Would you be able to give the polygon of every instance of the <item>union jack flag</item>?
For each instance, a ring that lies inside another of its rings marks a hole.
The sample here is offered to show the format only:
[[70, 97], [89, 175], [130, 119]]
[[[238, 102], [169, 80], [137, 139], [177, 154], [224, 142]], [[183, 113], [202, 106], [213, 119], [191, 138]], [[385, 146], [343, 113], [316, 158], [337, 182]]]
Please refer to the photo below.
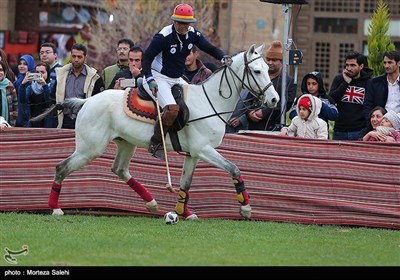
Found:
[[351, 86], [349, 86], [346, 91], [346, 92], [342, 98], [341, 101], [344, 102], [355, 103], [359, 104], [363, 104], [364, 100], [365, 92], [365, 88], [361, 87]]

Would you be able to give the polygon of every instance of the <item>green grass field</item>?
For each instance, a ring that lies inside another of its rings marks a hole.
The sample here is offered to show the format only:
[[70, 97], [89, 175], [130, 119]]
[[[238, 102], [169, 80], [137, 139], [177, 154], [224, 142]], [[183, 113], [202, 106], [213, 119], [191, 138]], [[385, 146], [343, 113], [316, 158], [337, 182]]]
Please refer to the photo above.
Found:
[[[336, 226], [323, 226], [286, 223], [208, 219], [196, 221], [180, 221], [175, 225], [166, 225], [161, 218], [139, 217], [126, 217], [82, 215], [67, 215], [59, 217], [49, 215], [20, 213], [0, 213], [1, 227], [1, 242], [3, 254], [5, 247], [15, 251], [21, 250], [23, 245], [29, 245], [29, 254], [16, 256], [18, 266], [236, 266], [400, 266], [400, 231], [375, 228]], [[2, 266], [10, 266], [2, 257]]]

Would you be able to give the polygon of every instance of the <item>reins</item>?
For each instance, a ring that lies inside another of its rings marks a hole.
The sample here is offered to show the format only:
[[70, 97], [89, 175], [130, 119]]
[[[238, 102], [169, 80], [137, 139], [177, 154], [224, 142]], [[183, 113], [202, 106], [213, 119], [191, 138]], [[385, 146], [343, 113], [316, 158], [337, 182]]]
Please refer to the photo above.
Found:
[[[227, 68], [230, 74], [236, 79], [233, 79], [234, 85], [237, 89], [236, 80], [237, 79], [241, 82], [241, 89], [247, 89], [252, 96], [256, 98], [259, 102], [261, 101], [260, 97], [273, 85], [271, 81], [263, 90], [259, 85], [253, 74], [249, 69], [248, 65], [254, 61], [263, 57], [259, 56], [247, 62], [247, 51], [244, 54], [244, 65], [243, 76], [241, 79], [235, 72], [230, 65], [224, 65], [223, 73], [222, 73], [219, 85], [219, 95], [223, 98], [228, 99], [232, 97], [233, 90], [230, 82], [227, 76]], [[212, 117], [217, 116], [223, 122], [227, 125], [230, 125], [220, 116], [222, 115], [235, 112], [233, 111], [217, 112], [208, 95], [203, 82], [202, 87], [203, 91], [214, 113], [209, 115], [194, 119], [188, 121], [188, 123]], [[222, 83], [224, 78], [229, 88], [229, 95], [225, 97], [222, 93]], [[250, 75], [252, 79], [253, 79], [257, 86], [259, 91], [258, 92], [254, 91], [252, 87], [248, 85], [250, 81]], [[246, 109], [248, 109], [246, 105], [245, 107], [240, 115], [244, 114]], [[245, 83], [246, 77], [248, 84]], [[260, 108], [262, 107], [260, 104]]]

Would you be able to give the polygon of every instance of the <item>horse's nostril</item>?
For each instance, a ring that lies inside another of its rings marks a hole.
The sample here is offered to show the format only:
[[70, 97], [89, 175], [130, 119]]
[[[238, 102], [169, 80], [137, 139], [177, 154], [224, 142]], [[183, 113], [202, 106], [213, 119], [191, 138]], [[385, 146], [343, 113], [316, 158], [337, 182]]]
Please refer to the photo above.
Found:
[[272, 101], [272, 103], [277, 103], [277, 99], [275, 98], [273, 98]]

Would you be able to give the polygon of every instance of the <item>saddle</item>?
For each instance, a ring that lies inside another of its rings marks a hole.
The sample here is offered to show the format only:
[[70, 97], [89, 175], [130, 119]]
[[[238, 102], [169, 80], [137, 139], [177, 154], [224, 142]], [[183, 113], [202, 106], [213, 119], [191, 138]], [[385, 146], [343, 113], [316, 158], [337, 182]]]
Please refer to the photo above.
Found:
[[[142, 79], [138, 79], [138, 88], [127, 88], [124, 93], [124, 112], [130, 117], [137, 120], [149, 123], [155, 124], [157, 116], [156, 103], [143, 87]], [[177, 132], [181, 130], [187, 123], [189, 119], [189, 110], [185, 102], [185, 98], [187, 90], [187, 86], [184, 87], [179, 84], [175, 84], [171, 89], [174, 98], [179, 107], [179, 113], [173, 124], [168, 131], [172, 145], [175, 151], [182, 152], [182, 150]]]

